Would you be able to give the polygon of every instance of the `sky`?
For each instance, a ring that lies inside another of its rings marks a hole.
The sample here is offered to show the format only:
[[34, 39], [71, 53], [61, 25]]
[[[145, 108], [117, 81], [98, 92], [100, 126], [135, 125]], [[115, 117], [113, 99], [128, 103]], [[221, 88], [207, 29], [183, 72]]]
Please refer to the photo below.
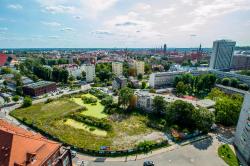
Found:
[[160, 47], [165, 43], [170, 47], [198, 47], [200, 43], [204, 47], [212, 47], [213, 40], [222, 39], [228, 39], [235, 40], [239, 46], [250, 45], [250, 0], [0, 0], [0, 48], [100, 48], [113, 48], [117, 47], [122, 48], [153, 48]]

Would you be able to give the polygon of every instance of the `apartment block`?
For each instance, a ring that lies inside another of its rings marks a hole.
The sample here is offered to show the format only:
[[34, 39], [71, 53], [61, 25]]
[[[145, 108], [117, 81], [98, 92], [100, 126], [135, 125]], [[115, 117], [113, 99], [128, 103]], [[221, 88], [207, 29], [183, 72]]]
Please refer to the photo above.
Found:
[[84, 65], [84, 70], [86, 73], [86, 82], [93, 82], [95, 78], [96, 74], [95, 76], [95, 65], [91, 64], [86, 64], [88, 65]]
[[119, 76], [123, 75], [123, 63], [119, 62], [112, 62], [112, 72], [117, 76]]

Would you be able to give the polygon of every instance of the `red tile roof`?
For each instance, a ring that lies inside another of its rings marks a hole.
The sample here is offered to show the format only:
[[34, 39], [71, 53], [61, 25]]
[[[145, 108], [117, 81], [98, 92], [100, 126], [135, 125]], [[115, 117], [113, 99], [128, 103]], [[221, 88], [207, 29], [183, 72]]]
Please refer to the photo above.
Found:
[[[11, 124], [3, 120], [0, 120], [0, 166], [14, 166], [15, 163], [20, 165], [29, 166], [37, 166], [41, 165], [56, 152], [60, 150], [61, 144], [58, 143], [53, 141], [47, 140], [46, 138], [39, 134], [34, 133], [30, 131], [27, 131], [24, 129]], [[30, 156], [35, 155], [35, 160], [32, 162], [27, 164], [27, 156], [29, 156], [30, 154]]]
[[8, 58], [7, 55], [0, 53], [0, 66], [4, 66], [7, 61]]

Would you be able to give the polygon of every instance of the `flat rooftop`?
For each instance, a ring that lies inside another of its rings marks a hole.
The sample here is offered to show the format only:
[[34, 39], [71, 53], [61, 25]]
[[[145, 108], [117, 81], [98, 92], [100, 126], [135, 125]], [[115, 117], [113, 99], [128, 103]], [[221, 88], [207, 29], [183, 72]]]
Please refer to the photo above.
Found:
[[34, 89], [42, 87], [53, 84], [55, 82], [47, 81], [38, 81], [40, 82], [36, 82], [28, 85], [25, 87], [33, 88]]

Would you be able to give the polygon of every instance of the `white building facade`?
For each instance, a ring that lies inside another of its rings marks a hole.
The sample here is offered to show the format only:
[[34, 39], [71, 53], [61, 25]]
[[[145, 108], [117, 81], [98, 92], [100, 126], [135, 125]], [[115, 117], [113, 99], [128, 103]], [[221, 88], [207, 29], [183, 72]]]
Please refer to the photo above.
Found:
[[86, 64], [88, 65], [84, 65], [84, 70], [86, 74], [86, 82], [93, 82], [94, 80], [96, 75], [95, 74], [95, 65], [91, 64]]
[[117, 76], [122, 76], [123, 74], [123, 63], [119, 62], [112, 62], [112, 72]]
[[242, 108], [238, 122], [235, 135], [234, 145], [235, 145], [237, 150], [241, 155], [246, 163], [249, 165], [250, 165], [250, 93], [247, 93], [245, 96]]
[[229, 70], [231, 66], [233, 57], [234, 50], [236, 43], [235, 41], [227, 40], [218, 40], [213, 42], [213, 50], [210, 61], [210, 69], [223, 70]]
[[153, 73], [150, 75], [149, 82], [150, 87], [155, 88], [165, 87], [165, 86], [173, 84], [175, 77], [179, 76], [185, 73], [186, 72], [181, 71], [177, 71], [175, 72], [165, 72]]

